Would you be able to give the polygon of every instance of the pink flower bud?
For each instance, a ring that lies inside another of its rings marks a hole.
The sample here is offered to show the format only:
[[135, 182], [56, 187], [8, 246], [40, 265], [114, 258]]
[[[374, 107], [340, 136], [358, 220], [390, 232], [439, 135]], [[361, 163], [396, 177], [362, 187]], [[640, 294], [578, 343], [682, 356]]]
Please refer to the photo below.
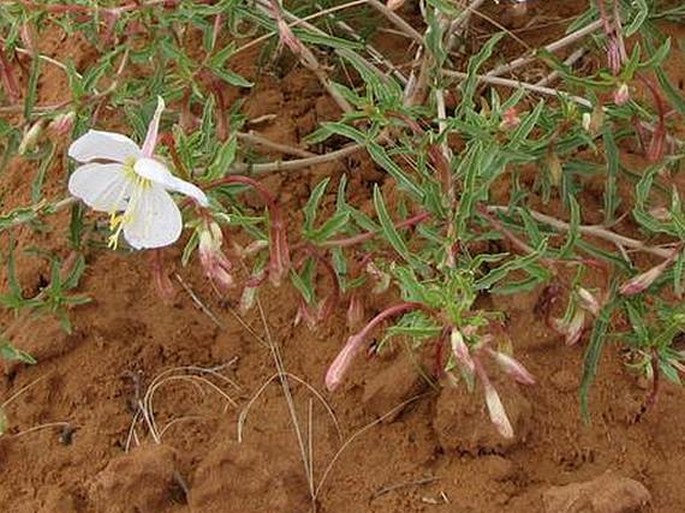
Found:
[[579, 303], [581, 307], [595, 316], [599, 314], [600, 309], [600, 305], [598, 301], [595, 296], [586, 289], [582, 287], [579, 287], [577, 292], [578, 292]]
[[638, 294], [647, 289], [667, 268], [675, 259], [678, 253], [676, 252], [659, 265], [653, 267], [647, 271], [636, 276], [625, 283], [619, 288], [619, 293], [626, 296], [630, 296]]
[[528, 385], [532, 385], [535, 384], [535, 379], [532, 375], [519, 361], [504, 353], [490, 349], [487, 350], [495, 360], [498, 365], [509, 375], [514, 378], [517, 382]]
[[70, 135], [74, 124], [75, 116], [75, 111], [69, 111], [69, 112], [59, 115], [50, 122], [47, 128], [56, 135], [60, 137], [65, 137]]
[[511, 130], [517, 127], [521, 122], [517, 109], [513, 107], [507, 110], [503, 113], [502, 120], [499, 126], [500, 129], [505, 130]]
[[472, 375], [475, 370], [475, 363], [471, 357], [469, 349], [464, 340], [462, 333], [457, 328], [452, 328], [450, 336], [450, 341], [453, 354], [458, 365], [466, 373]]
[[492, 384], [491, 384], [489, 380], [483, 382], [484, 387], [486, 404], [489, 414], [491, 420], [500, 434], [505, 438], [509, 439], [513, 438], [514, 434], [513, 428], [507, 415], [498, 393]]
[[207, 277], [218, 287], [224, 291], [234, 287], [234, 280], [231, 273], [232, 267], [231, 263], [221, 250], [223, 239], [221, 229], [217, 223], [212, 221], [200, 229], [199, 236], [199, 245], [198, 250], [201, 263]]
[[630, 93], [628, 85], [622, 82], [618, 89], [615, 90], [613, 94], [613, 100], [615, 104], [621, 106], [627, 103], [630, 99]]
[[358, 335], [353, 335], [348, 338], [346, 343], [329, 368], [326, 374], [325, 381], [326, 386], [329, 391], [335, 390], [340, 384], [344, 375], [347, 371], [360, 348], [363, 342], [363, 338]]
[[577, 343], [582, 335], [584, 327], [585, 313], [583, 309], [577, 308], [573, 316], [569, 322], [565, 322], [558, 319], [553, 319], [554, 328], [557, 332], [565, 336], [566, 345], [573, 345]]

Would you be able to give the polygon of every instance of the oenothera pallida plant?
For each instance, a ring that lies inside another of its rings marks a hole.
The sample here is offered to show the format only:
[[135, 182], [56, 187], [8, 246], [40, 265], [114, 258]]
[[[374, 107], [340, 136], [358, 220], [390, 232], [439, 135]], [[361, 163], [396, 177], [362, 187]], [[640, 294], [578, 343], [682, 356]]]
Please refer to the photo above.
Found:
[[[357, 333], [349, 337], [345, 345], [329, 367], [325, 380], [328, 390], [334, 390], [340, 386], [355, 357], [362, 349], [374, 330], [384, 322], [395, 319], [396, 324], [388, 330], [390, 334], [404, 334], [419, 339], [424, 338], [433, 339], [436, 344], [436, 374], [446, 374], [450, 381], [457, 381], [452, 370], [457, 369], [470, 389], [478, 380], [482, 387], [486, 405], [490, 418], [502, 437], [512, 438], [514, 431], [498, 393], [486, 370], [485, 359], [489, 358], [510, 377], [521, 384], [530, 385], [535, 384], [535, 379], [520, 362], [510, 355], [511, 342], [496, 313], [474, 309], [475, 293], [475, 284], [469, 272], [447, 271], [445, 282], [420, 283], [412, 271], [407, 267], [394, 269], [396, 276], [410, 292], [406, 297], [407, 301], [391, 306], [377, 315]], [[447, 344], [451, 348], [449, 359], [443, 358], [444, 348]]]
[[91, 130], [72, 143], [68, 151], [70, 157], [82, 163], [70, 177], [68, 186], [70, 193], [95, 210], [109, 213], [112, 232], [109, 242], [111, 247], [116, 247], [120, 233], [134, 249], [157, 248], [173, 244], [181, 235], [183, 224], [180, 210], [168, 191], [178, 192], [190, 197], [203, 207], [207, 207], [209, 203], [206, 194], [196, 186], [173, 175], [164, 163], [154, 157], [160, 119], [165, 106], [162, 98], [158, 97], [157, 107], [150, 123], [142, 148], [129, 138], [117, 133]]

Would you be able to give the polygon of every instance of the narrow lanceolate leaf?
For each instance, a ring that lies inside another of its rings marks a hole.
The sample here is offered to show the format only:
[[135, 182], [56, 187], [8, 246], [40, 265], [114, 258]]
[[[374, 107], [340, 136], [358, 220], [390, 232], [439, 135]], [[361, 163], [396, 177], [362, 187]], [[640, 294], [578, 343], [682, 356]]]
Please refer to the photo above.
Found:
[[607, 175], [604, 196], [605, 223], [609, 223], [613, 220], [616, 209], [618, 205], [618, 199], [617, 178], [619, 170], [619, 154], [612, 127], [607, 123], [603, 132], [604, 145], [607, 163]]
[[334, 215], [329, 219], [319, 228], [311, 231], [308, 235], [309, 239], [317, 243], [319, 243], [327, 240], [343, 230], [349, 222], [349, 212], [342, 212]]
[[309, 198], [304, 208], [304, 214], [305, 218], [304, 223], [304, 232], [310, 232], [313, 230], [320, 202], [323, 195], [330, 181], [330, 177], [320, 181], [311, 193]]
[[397, 253], [409, 264], [416, 267], [423, 267], [421, 263], [410, 252], [404, 240], [395, 227], [391, 218], [388, 212], [379, 188], [376, 184], [374, 188], [374, 205], [380, 222], [383, 235]]
[[582, 379], [579, 391], [580, 395], [580, 399], [581, 413], [585, 422], [589, 423], [590, 419], [589, 410], [589, 391], [596, 375], [600, 357], [607, 338], [607, 332], [610, 324], [610, 320], [614, 307], [615, 300], [609, 300], [600, 312], [598, 317], [595, 322], [588, 346], [585, 353], [584, 359]]
[[397, 182], [399, 187], [411, 195], [416, 200], [420, 201], [423, 197], [423, 192], [419, 186], [393, 161], [382, 146], [369, 139], [367, 135], [357, 129], [341, 123], [326, 123], [322, 126], [333, 133], [347, 137], [359, 144], [365, 146], [372, 159], [392, 176]]
[[570, 215], [569, 228], [567, 238], [559, 253], [559, 258], [568, 258], [572, 256], [575, 247], [580, 235], [579, 229], [581, 218], [579, 205], [575, 197], [569, 196], [567, 201], [570, 209]]

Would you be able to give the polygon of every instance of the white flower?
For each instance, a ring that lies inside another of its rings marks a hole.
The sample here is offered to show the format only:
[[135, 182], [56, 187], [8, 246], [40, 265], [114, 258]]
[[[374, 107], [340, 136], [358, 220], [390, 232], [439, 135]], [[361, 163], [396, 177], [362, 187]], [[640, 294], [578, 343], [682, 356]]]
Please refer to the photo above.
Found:
[[119, 235], [123, 231], [124, 238], [134, 249], [155, 248], [170, 245], [180, 237], [183, 225], [180, 211], [168, 191], [179, 192], [192, 198], [204, 207], [208, 205], [207, 197], [198, 187], [172, 175], [165, 165], [152, 156], [157, 139], [159, 122], [165, 104], [159, 96], [158, 103], [142, 148], [129, 138], [120, 134], [102, 131], [91, 130], [71, 144], [67, 155], [83, 164], [70, 177], [68, 186], [70, 193], [95, 210], [111, 213], [110, 225], [113, 231], [109, 241], [111, 247], [116, 247]]

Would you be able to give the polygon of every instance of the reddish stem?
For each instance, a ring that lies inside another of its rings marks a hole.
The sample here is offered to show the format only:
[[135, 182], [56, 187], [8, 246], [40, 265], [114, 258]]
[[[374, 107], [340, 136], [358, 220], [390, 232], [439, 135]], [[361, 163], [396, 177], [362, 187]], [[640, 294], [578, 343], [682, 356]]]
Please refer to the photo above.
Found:
[[14, 69], [6, 58], [4, 52], [0, 51], [0, 78], [10, 100], [14, 102], [19, 101], [21, 94], [14, 75]]

